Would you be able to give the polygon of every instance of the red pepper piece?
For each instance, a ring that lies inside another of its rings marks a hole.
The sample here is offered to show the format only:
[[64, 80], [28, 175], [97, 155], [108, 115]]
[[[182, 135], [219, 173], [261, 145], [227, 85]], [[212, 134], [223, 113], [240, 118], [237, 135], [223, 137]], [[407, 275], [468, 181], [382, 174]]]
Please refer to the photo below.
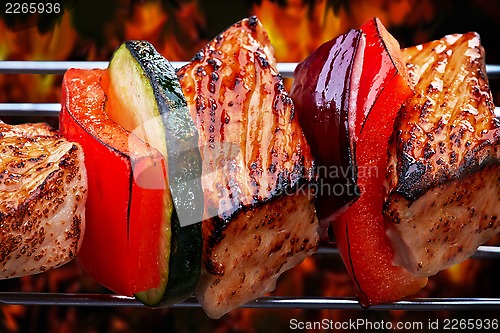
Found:
[[362, 74], [358, 94], [358, 119], [367, 119], [362, 123], [357, 121], [356, 126], [359, 137], [356, 147], [356, 157], [358, 165], [358, 184], [363, 192], [358, 200], [332, 223], [338, 247], [348, 270], [354, 282], [357, 293], [361, 303], [366, 306], [374, 304], [397, 300], [417, 292], [427, 284], [427, 278], [415, 278], [406, 270], [393, 264], [393, 251], [386, 234], [382, 209], [386, 193], [384, 184], [387, 161], [388, 140], [392, 133], [395, 119], [402, 103], [413, 94], [397, 42], [385, 29], [378, 19], [371, 19], [360, 28], [366, 35], [366, 44]]
[[162, 208], [165, 189], [157, 184], [165, 184], [166, 168], [162, 154], [148, 146], [108, 118], [104, 110], [107, 106], [105, 87], [101, 86], [105, 70], [76, 70], [72, 69], [67, 71], [64, 77], [62, 89], [62, 110], [60, 116], [60, 131], [69, 139], [80, 143], [84, 150], [89, 182], [86, 210], [86, 219], [87, 223], [83, 243], [78, 257], [85, 270], [101, 284], [119, 294], [131, 296], [137, 292], [159, 286], [160, 281], [159, 270], [160, 227], [164, 212]]
[[358, 197], [355, 152], [355, 117], [357, 116], [356, 99], [354, 92], [358, 90], [359, 78], [362, 68], [355, 63], [361, 63], [359, 57], [362, 56], [365, 45], [365, 38], [360, 30], [352, 30], [347, 33], [327, 42], [322, 45], [306, 59], [298, 65], [294, 73], [294, 81], [291, 92], [298, 118], [307, 140], [311, 147], [312, 154], [319, 168], [319, 185], [316, 201], [317, 214], [323, 225], [328, 224], [331, 219], [332, 214], [336, 214], [339, 209]]

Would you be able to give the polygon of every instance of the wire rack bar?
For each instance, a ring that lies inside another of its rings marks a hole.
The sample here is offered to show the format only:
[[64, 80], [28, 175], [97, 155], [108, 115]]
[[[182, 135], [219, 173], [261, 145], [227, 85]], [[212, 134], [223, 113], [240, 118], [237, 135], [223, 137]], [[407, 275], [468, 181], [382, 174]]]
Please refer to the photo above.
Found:
[[[101, 68], [105, 68], [109, 65], [107, 61], [0, 61], [0, 74], [63, 74], [68, 68], [81, 68], [86, 69]], [[0, 103], [0, 116], [58, 116], [61, 107], [59, 103]], [[297, 63], [278, 63], [278, 71], [285, 77], [292, 77]], [[492, 64], [494, 65], [486, 65], [488, 76], [491, 78], [500, 78], [500, 65]], [[188, 62], [172, 62], [172, 65], [177, 68], [181, 67]], [[495, 115], [500, 118], [500, 107], [495, 107]]]
[[[108, 61], [0, 61], [0, 74], [64, 74], [65, 71], [70, 68], [93, 69], [104, 69], [108, 67]], [[297, 63], [283, 63], [278, 66], [288, 75], [291, 75]], [[179, 68], [188, 63], [186, 62], [170, 62], [174, 68]]]
[[[415, 311], [458, 310], [468, 310], [472, 307], [483, 310], [500, 310], [500, 298], [419, 298], [394, 302], [372, 306], [364, 309], [355, 298], [319, 297], [263, 297], [242, 306], [244, 308], [302, 309], [330, 309], [367, 310], [411, 310]], [[4, 305], [47, 306], [109, 307], [147, 307], [134, 298], [110, 294], [86, 294], [64, 293], [42, 293], [0, 292], [0, 304]], [[193, 296], [184, 302], [168, 306], [172, 308], [197, 308], [201, 307]]]
[[61, 108], [61, 103], [0, 103], [0, 115], [5, 116], [40, 116], [57, 117]]
[[[484, 246], [479, 246], [478, 250], [470, 257], [476, 259], [500, 259], [500, 246], [486, 246], [482, 245]], [[331, 255], [338, 254], [339, 252], [336, 246], [334, 244], [328, 245], [320, 247], [316, 253], [317, 254], [324, 254]]]
[[99, 68], [100, 70], [108, 67], [108, 61], [0, 61], [0, 74], [64, 74], [65, 71], [70, 68], [93, 69]]
[[[108, 61], [0, 61], [0, 74], [63, 74], [67, 69], [72, 68], [92, 69], [97, 68], [103, 69], [108, 67]], [[293, 72], [298, 64], [295, 62], [278, 63], [278, 70], [285, 78], [289, 78], [293, 77]], [[486, 68], [489, 78], [500, 78], [500, 65], [492, 64], [487, 64]], [[180, 62], [176, 61], [171, 63], [175, 68], [179, 68], [185, 65], [187, 62]]]
[[[0, 103], [0, 116], [42, 116], [57, 117], [62, 106], [58, 103]], [[495, 107], [495, 113], [498, 118], [500, 118], [500, 107]]]
[[[113, 307], [146, 307], [134, 298], [112, 294], [41, 293], [11, 292], [0, 292], [0, 305], [13, 304], [17, 305]], [[489, 309], [500, 310], [500, 298], [417, 298], [373, 306], [367, 310], [411, 310], [415, 311]], [[356, 298], [308, 297], [277, 297], [260, 298], [243, 306], [245, 308], [302, 309], [338, 309], [359, 310], [363, 309]], [[63, 74], [68, 68], [81, 68], [85, 69], [104, 68], [108, 67], [108, 62], [76, 61], [0, 61], [0, 74]], [[61, 107], [60, 103], [0, 103], [0, 116], [58, 116]], [[472, 258], [485, 259], [500, 259], [500, 247], [490, 246], [480, 246]], [[278, 63], [278, 70], [285, 77], [291, 78], [297, 63]], [[201, 307], [193, 296], [184, 302], [170, 306], [174, 308]], [[500, 65], [486, 65], [489, 78], [500, 78]], [[338, 255], [338, 249], [334, 246], [322, 246], [316, 254], [330, 254]], [[187, 62], [171, 62], [175, 68], [182, 67]], [[500, 107], [496, 107], [495, 114], [500, 118]]]
[[[93, 69], [104, 69], [108, 67], [108, 61], [0, 61], [0, 74], [64, 74], [65, 71], [70, 68]], [[278, 70], [285, 78], [292, 78], [294, 70], [298, 63], [278, 63]], [[188, 62], [175, 61], [171, 63], [174, 68], [179, 68], [187, 64]], [[497, 71], [500, 77], [500, 65]]]

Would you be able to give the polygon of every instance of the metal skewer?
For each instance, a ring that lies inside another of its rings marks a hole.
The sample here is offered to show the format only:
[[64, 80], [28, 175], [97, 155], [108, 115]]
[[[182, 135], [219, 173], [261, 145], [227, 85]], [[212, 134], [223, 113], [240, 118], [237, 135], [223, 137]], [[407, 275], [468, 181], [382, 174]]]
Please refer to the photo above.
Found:
[[[108, 67], [108, 61], [0, 61], [0, 74], [64, 74], [65, 71], [70, 68], [94, 69], [96, 68], [103, 69]], [[293, 78], [293, 73], [298, 63], [294, 62], [285, 63], [283, 62], [277, 64], [278, 70], [284, 78]], [[500, 65], [492, 64], [486, 66], [486, 68], [489, 78], [500, 78]], [[179, 68], [188, 63], [184, 62], [174, 61], [170, 63], [176, 68]]]
[[[67, 69], [72, 68], [92, 69], [97, 68], [103, 69], [108, 67], [108, 62], [104, 61], [0, 61], [0, 74], [63, 74]], [[0, 116], [57, 116], [61, 108], [60, 103], [0, 103]], [[292, 78], [294, 70], [298, 63], [278, 63], [278, 71], [286, 78]], [[500, 78], [500, 65], [486, 65], [487, 73], [490, 79]], [[176, 69], [183, 66], [188, 62], [171, 62]], [[495, 107], [495, 115], [500, 118], [500, 107]]]
[[[350, 297], [343, 298], [339, 297], [289, 297], [275, 296], [273, 297], [263, 297], [242, 306], [244, 308], [302, 309], [337, 309], [360, 310], [416, 310], [420, 311], [439, 310], [468, 310], [472, 307], [478, 310], [496, 310], [500, 309], [500, 298], [419, 298], [394, 302], [372, 306], [368, 308], [363, 308], [356, 298]], [[122, 296], [111, 294], [86, 294], [64, 293], [36, 293], [0, 292], [0, 305], [53, 306], [111, 307], [147, 307], [132, 297]], [[186, 308], [201, 307], [193, 296], [187, 300], [168, 307], [175, 308]]]
[[[32, 306], [36, 305], [49, 306], [132, 307], [145, 307], [134, 298], [112, 294], [39, 293], [19, 292], [0, 292], [0, 304], [11, 304]], [[500, 298], [417, 298], [373, 306], [368, 310], [452, 310], [489, 309], [500, 310]], [[273, 297], [264, 297], [242, 306], [246, 308], [303, 309], [340, 309], [359, 310], [363, 309], [355, 298], [309, 297], [289, 297], [275, 296]], [[77, 61], [0, 61], [0, 74], [63, 74], [68, 68], [81, 68], [85, 69], [104, 68], [108, 67], [108, 62]], [[46, 116], [57, 117], [61, 108], [60, 103], [0, 103], [0, 116]], [[500, 259], [500, 247], [490, 246], [480, 246], [472, 258], [485, 259]], [[285, 78], [291, 78], [297, 63], [278, 63], [278, 70]], [[490, 79], [500, 78], [500, 65], [486, 65], [487, 72]], [[338, 255], [338, 249], [334, 246], [322, 246], [315, 255]], [[193, 296], [184, 302], [171, 306], [175, 308], [201, 307]], [[172, 62], [173, 66], [177, 68], [182, 67], [187, 62]], [[500, 107], [496, 107], [495, 114], [500, 118]]]

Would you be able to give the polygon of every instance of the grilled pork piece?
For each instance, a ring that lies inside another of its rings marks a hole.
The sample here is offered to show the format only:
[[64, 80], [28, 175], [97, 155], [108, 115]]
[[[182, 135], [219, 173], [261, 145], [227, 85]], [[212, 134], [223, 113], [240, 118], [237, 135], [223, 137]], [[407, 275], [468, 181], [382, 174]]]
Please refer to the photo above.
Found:
[[84, 209], [87, 189], [87, 181], [82, 148], [76, 144], [69, 142], [45, 124], [27, 124], [12, 126], [0, 122], [0, 279], [9, 278], [38, 273], [62, 265], [76, 256], [83, 237], [85, 221]]
[[258, 20], [254, 16], [235, 24], [212, 41], [177, 73], [193, 117], [199, 130], [199, 142], [203, 163], [202, 185], [205, 197], [203, 272], [198, 286], [197, 297], [210, 317], [217, 318], [234, 308], [256, 298], [273, 289], [279, 274], [298, 264], [315, 251], [319, 241], [317, 220], [313, 203], [313, 195], [308, 191], [297, 192], [292, 189], [312, 179], [313, 162], [309, 148], [294, 112], [292, 101], [286, 93], [281, 78], [277, 72], [272, 46], [266, 33]]
[[421, 277], [434, 275], [439, 271], [467, 259], [479, 246], [487, 241], [500, 230], [500, 125], [494, 114], [494, 106], [485, 71], [484, 52], [477, 33], [469, 33], [462, 35], [450, 35], [436, 41], [402, 50], [410, 75], [415, 84], [415, 95], [405, 102], [396, 124], [395, 135], [389, 151], [389, 165], [388, 169], [389, 195], [384, 212], [388, 220], [388, 234], [393, 243], [396, 254], [396, 264], [401, 265], [417, 276]]

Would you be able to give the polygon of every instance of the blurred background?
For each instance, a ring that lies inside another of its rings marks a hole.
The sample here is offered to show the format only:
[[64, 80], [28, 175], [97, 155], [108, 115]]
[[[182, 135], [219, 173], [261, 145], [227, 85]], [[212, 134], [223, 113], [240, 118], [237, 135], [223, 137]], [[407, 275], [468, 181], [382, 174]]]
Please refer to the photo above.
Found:
[[[360, 25], [376, 15], [404, 47], [426, 42], [451, 33], [479, 32], [486, 52], [486, 61], [490, 64], [500, 64], [500, 2], [493, 0], [441, 0], [233, 0], [229, 1], [187, 0], [60, 0], [63, 10], [60, 15], [8, 15], [2, 7], [0, 14], [0, 60], [108, 60], [119, 43], [129, 39], [147, 39], [169, 60], [189, 60], [209, 41], [228, 26], [245, 17], [256, 14], [270, 35], [278, 62], [299, 62], [324, 42]], [[199, 309], [171, 309], [56, 307], [1, 305], [0, 310], [0, 332], [254, 332], [289, 331], [289, 319], [310, 320], [360, 318], [389, 321], [426, 321], [435, 318], [498, 318], [499, 312], [480, 310], [465, 313], [444, 311], [431, 312], [387, 311], [292, 310], [237, 309], [219, 320], [211, 320]], [[305, 296], [354, 296], [350, 281], [339, 256], [334, 255], [316, 255], [282, 276], [273, 295]], [[417, 297], [500, 297], [500, 265], [493, 260], [471, 259], [431, 278], [427, 287]], [[0, 281], [0, 291], [76, 292], [87, 293], [104, 293], [108, 292], [88, 277], [75, 261], [65, 266], [39, 275]], [[0, 103], [10, 102], [53, 103], [60, 100], [61, 75], [4, 75], [0, 76]], [[500, 81], [490, 81], [497, 106], [500, 102]], [[2, 118], [10, 122], [31, 121], [39, 119]], [[58, 119], [42, 119], [56, 126]]]

